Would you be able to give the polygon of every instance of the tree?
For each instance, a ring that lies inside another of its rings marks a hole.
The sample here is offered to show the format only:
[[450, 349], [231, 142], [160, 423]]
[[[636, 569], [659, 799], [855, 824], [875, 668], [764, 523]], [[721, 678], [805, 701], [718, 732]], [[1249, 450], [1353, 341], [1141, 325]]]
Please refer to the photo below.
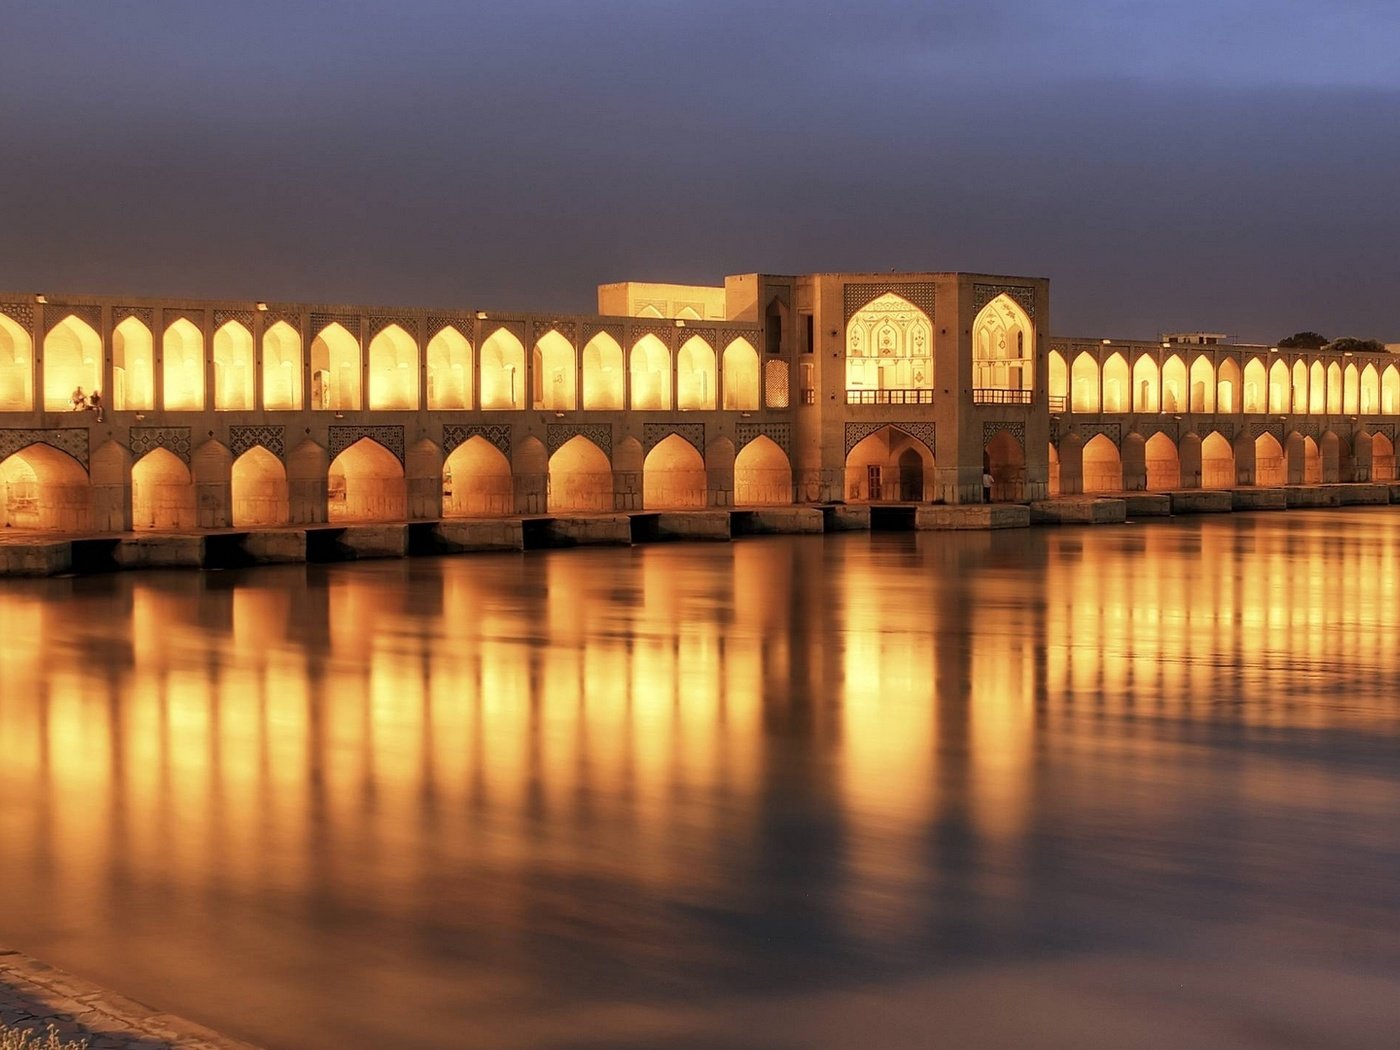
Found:
[[1351, 337], [1341, 337], [1329, 344], [1328, 349], [1335, 352], [1383, 352], [1385, 347], [1380, 341], [1372, 339], [1365, 340]]
[[1302, 331], [1279, 341], [1277, 345], [1281, 348], [1320, 349], [1328, 343], [1327, 338], [1319, 333], [1311, 331]]

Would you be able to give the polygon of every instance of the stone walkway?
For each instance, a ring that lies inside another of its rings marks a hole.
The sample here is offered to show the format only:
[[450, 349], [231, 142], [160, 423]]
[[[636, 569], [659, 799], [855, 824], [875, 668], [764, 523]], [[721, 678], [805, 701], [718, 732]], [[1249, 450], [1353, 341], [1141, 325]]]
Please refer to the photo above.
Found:
[[34, 1029], [34, 1036], [42, 1036], [51, 1023], [65, 1040], [87, 1039], [89, 1050], [258, 1050], [250, 1044], [231, 1039], [191, 1022], [109, 992], [12, 950], [0, 947], [0, 1031]]

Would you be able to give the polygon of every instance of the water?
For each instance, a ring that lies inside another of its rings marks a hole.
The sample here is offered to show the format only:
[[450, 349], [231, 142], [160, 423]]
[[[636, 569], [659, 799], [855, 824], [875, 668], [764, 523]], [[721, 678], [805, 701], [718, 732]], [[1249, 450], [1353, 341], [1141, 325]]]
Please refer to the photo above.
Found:
[[0, 940], [135, 997], [271, 1048], [393, 1047], [596, 1048], [1394, 1046], [1400, 1029], [1400, 513], [1384, 509], [1223, 517], [1117, 528], [752, 539], [738, 543], [4, 583], [0, 595]]

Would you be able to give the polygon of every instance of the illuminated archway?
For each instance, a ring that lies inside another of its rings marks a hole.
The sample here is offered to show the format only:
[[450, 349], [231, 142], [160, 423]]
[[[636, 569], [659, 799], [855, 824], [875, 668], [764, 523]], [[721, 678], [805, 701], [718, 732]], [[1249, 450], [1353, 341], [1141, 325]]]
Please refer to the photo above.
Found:
[[692, 336], [681, 347], [677, 355], [677, 407], [683, 410], [714, 409], [716, 402], [716, 365], [714, 351], [705, 340], [698, 336]]
[[1148, 439], [1145, 446], [1146, 484], [1148, 489], [1159, 491], [1179, 488], [1181, 484], [1181, 469], [1179, 453], [1176, 444], [1166, 434], [1159, 432]]
[[1275, 360], [1269, 370], [1268, 403], [1268, 412], [1282, 414], [1290, 412], [1291, 390], [1290, 372], [1287, 364], [1281, 360]]
[[932, 325], [927, 316], [910, 302], [890, 291], [877, 297], [853, 315], [846, 327], [846, 382], [849, 399], [879, 402], [890, 399], [882, 391], [932, 391], [934, 384]]
[[1322, 462], [1319, 448], [1316, 441], [1311, 436], [1304, 436], [1304, 457], [1303, 484], [1320, 484], [1322, 480]]
[[1216, 391], [1215, 372], [1212, 359], [1202, 354], [1193, 361], [1190, 370], [1190, 411], [1194, 413], [1210, 413], [1215, 411], [1216, 399]]
[[532, 404], [535, 409], [549, 411], [572, 411], [576, 404], [576, 373], [574, 347], [559, 331], [550, 330], [537, 341], [532, 354]]
[[1381, 411], [1385, 414], [1395, 414], [1400, 411], [1400, 370], [1393, 364], [1387, 366], [1382, 374], [1381, 383]]
[[671, 408], [671, 366], [670, 351], [662, 341], [655, 336], [649, 334], [641, 337], [633, 347], [630, 354], [631, 408], [635, 410], [661, 410]]
[[514, 509], [514, 490], [511, 463], [496, 446], [479, 435], [474, 435], [455, 449], [445, 460], [442, 475], [442, 512], [444, 517], [473, 517], [510, 515]]
[[1243, 411], [1247, 414], [1259, 414], [1267, 411], [1267, 379], [1265, 367], [1258, 358], [1251, 358], [1246, 363], [1244, 370], [1243, 393]]
[[482, 345], [479, 352], [480, 374], [480, 407], [485, 410], [510, 410], [523, 408], [525, 391], [525, 365], [524, 346], [514, 333], [504, 328], [498, 328]]
[[1368, 362], [1361, 373], [1360, 382], [1360, 414], [1373, 415], [1379, 413], [1380, 397], [1379, 374], [1374, 364]]
[[289, 523], [289, 494], [287, 473], [280, 459], [261, 446], [253, 446], [232, 463], [231, 480], [232, 523], [234, 527], [267, 526], [283, 525]]
[[237, 321], [229, 321], [216, 331], [213, 338], [214, 376], [214, 409], [225, 411], [250, 411], [254, 409], [255, 379], [255, 359], [253, 339], [247, 328]]
[[1186, 411], [1188, 406], [1188, 387], [1186, 366], [1179, 356], [1172, 354], [1164, 364], [1162, 370], [1162, 409], [1168, 413], [1180, 413]]
[[1394, 444], [1385, 434], [1377, 434], [1372, 437], [1371, 460], [1371, 481], [1391, 481], [1396, 479], [1396, 456]]
[[1035, 335], [1033, 325], [1025, 311], [1009, 296], [1003, 293], [996, 296], [977, 315], [972, 328], [973, 348], [973, 390], [1006, 391], [1029, 391], [1033, 389]]
[[792, 500], [792, 477], [790, 464], [786, 453], [774, 442], [761, 434], [743, 447], [734, 459], [734, 501], [736, 505], [790, 504]]
[[0, 314], [0, 411], [30, 411], [33, 407], [33, 363], [32, 342], [29, 333], [4, 314]]
[[1308, 374], [1306, 364], [1301, 360], [1296, 360], [1293, 365], [1291, 374], [1292, 388], [1292, 411], [1297, 414], [1306, 414], [1308, 410]]
[[427, 407], [431, 410], [462, 410], [471, 408], [473, 388], [472, 346], [456, 327], [448, 325], [435, 334], [429, 341], [426, 348], [427, 382]]
[[58, 532], [78, 532], [89, 530], [92, 524], [92, 498], [88, 475], [79, 463], [67, 454], [46, 444], [33, 444], [0, 461], [0, 527]]
[[1133, 367], [1133, 411], [1140, 413], [1154, 413], [1160, 410], [1159, 385], [1160, 381], [1158, 368], [1155, 360], [1147, 354], [1139, 356]]
[[583, 409], [588, 410], [620, 410], [624, 408], [625, 371], [621, 347], [611, 335], [605, 332], [599, 332], [591, 338], [585, 346], [582, 355]]
[[162, 342], [163, 363], [162, 374], [163, 407], [167, 410], [182, 411], [202, 410], [205, 406], [205, 381], [203, 336], [199, 328], [186, 318], [181, 317], [172, 322], [165, 330]]
[[1212, 432], [1203, 441], [1201, 447], [1202, 487], [1215, 489], [1235, 487], [1237, 477], [1234, 450], [1230, 442], [1217, 432]]
[[111, 405], [118, 411], [140, 411], [153, 409], [155, 404], [154, 339], [148, 327], [134, 316], [128, 316], [115, 327], [112, 334], [113, 373]]
[[1273, 487], [1285, 484], [1287, 479], [1286, 466], [1283, 448], [1272, 434], [1262, 433], [1255, 440], [1255, 486]]
[[303, 366], [300, 337], [297, 331], [284, 321], [278, 321], [265, 331], [263, 338], [263, 388], [264, 408], [273, 411], [291, 411], [301, 409], [303, 401]]
[[1079, 354], [1074, 360], [1071, 376], [1072, 387], [1071, 396], [1071, 407], [1073, 412], [1098, 412], [1100, 404], [1100, 380], [1098, 364], [1092, 354], [1086, 351]]
[[131, 473], [132, 525], [134, 529], [168, 530], [193, 528], [197, 526], [195, 491], [190, 471], [186, 464], [166, 449], [157, 447], [135, 463]]
[[1019, 501], [1025, 499], [1026, 476], [1025, 451], [1021, 444], [1009, 430], [1003, 429], [996, 433], [984, 448], [984, 466], [993, 478], [991, 497], [993, 501]]
[[1342, 413], [1343, 395], [1342, 371], [1339, 364], [1334, 361], [1327, 366], [1327, 413], [1335, 415]]
[[1064, 358], [1059, 351], [1051, 350], [1048, 356], [1048, 395], [1051, 400], [1051, 411], [1059, 411], [1068, 406], [1069, 390], [1069, 382], [1068, 369]]
[[328, 469], [328, 521], [333, 522], [357, 522], [400, 521], [407, 519], [407, 497], [405, 476], [402, 465], [395, 455], [370, 438], [361, 438], [338, 455]]
[[1108, 437], [1099, 433], [1083, 446], [1082, 461], [1083, 493], [1119, 492], [1123, 490], [1122, 463], [1118, 448]]
[[847, 502], [922, 502], [929, 498], [934, 479], [935, 459], [932, 450], [920, 440], [893, 426], [885, 426], [861, 440], [846, 457], [845, 482]]
[[369, 409], [374, 410], [417, 410], [419, 403], [419, 365], [418, 348], [414, 339], [398, 325], [391, 324], [378, 333], [369, 343], [368, 356]]
[[1061, 494], [1061, 467], [1059, 453], [1054, 444], [1049, 444], [1048, 449], [1048, 495], [1055, 498]]
[[1343, 392], [1343, 414], [1354, 415], [1359, 413], [1360, 394], [1359, 371], [1355, 363], [1348, 363], [1344, 369]]
[[1128, 412], [1130, 403], [1129, 395], [1130, 379], [1129, 368], [1122, 354], [1115, 352], [1103, 363], [1103, 412], [1108, 413]]
[[1314, 361], [1310, 369], [1309, 400], [1309, 414], [1326, 414], [1326, 379], [1324, 365], [1319, 361]]
[[1354, 480], [1354, 466], [1350, 443], [1332, 430], [1324, 432], [1318, 444], [1321, 467], [1321, 482], [1326, 483], [1349, 482]]
[[359, 409], [361, 398], [361, 356], [358, 338], [337, 323], [332, 323], [322, 330], [311, 343], [311, 360], [312, 408], [318, 410], [346, 411]]
[[101, 340], [91, 327], [76, 317], [68, 315], [50, 330], [43, 343], [43, 398], [45, 411], [53, 412], [71, 410], [78, 390], [87, 398], [95, 389], [100, 391], [102, 351]]
[[732, 341], [723, 352], [721, 360], [723, 396], [723, 407], [728, 410], [751, 411], [759, 409], [759, 362], [756, 350], [747, 340], [740, 338]]
[[576, 435], [563, 444], [548, 460], [548, 509], [551, 513], [570, 512], [608, 512], [613, 510], [613, 478], [611, 465], [606, 454], [590, 440], [580, 435]]
[[682, 509], [704, 508], [707, 504], [707, 479], [703, 458], [691, 444], [676, 434], [671, 434], [657, 444], [645, 458], [643, 469], [643, 506], [647, 509], [671, 508]]
[[1217, 366], [1216, 411], [1229, 414], [1239, 411], [1239, 397], [1241, 385], [1241, 375], [1238, 363], [1232, 358], [1226, 358]]

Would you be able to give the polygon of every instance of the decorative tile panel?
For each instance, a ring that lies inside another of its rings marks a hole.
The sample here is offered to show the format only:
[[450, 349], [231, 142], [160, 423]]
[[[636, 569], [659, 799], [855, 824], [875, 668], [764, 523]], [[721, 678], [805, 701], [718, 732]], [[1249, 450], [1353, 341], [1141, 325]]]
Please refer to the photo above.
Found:
[[111, 316], [112, 324], [114, 329], [129, 317], [134, 317], [149, 330], [152, 325], [153, 311], [148, 307], [118, 306], [112, 309]]
[[1094, 436], [1102, 435], [1109, 438], [1116, 445], [1120, 444], [1121, 437], [1121, 424], [1117, 422], [1109, 423], [1081, 423], [1076, 425], [1076, 430], [1086, 442]]
[[881, 295], [892, 293], [902, 298], [923, 312], [932, 324], [935, 314], [935, 286], [929, 282], [881, 282], [877, 283], [848, 283], [843, 287], [844, 307], [844, 321], [849, 322], [853, 315]]
[[449, 327], [453, 328], [469, 342], [473, 339], [474, 329], [474, 319], [441, 315], [428, 315], [425, 333], [426, 341], [430, 341], [445, 329]]
[[93, 305], [78, 305], [50, 303], [45, 306], [44, 319], [44, 333], [46, 334], [66, 318], [72, 316], [84, 322], [95, 332], [101, 332], [101, 314], [100, 307]]
[[6, 315], [23, 329], [27, 335], [32, 333], [34, 313], [32, 304], [24, 303], [0, 303], [0, 312]]
[[627, 337], [623, 349], [629, 349], [633, 346], [645, 335], [653, 335], [669, 348], [672, 347], [672, 338], [677, 330], [673, 324], [653, 323], [649, 324], [628, 324], [627, 329]]
[[1020, 306], [1033, 321], [1035, 317], [1035, 289], [1029, 286], [1005, 284], [973, 284], [973, 315], [975, 316], [989, 303], [1000, 295], [1005, 294]]
[[235, 459], [251, 448], [259, 446], [264, 448], [281, 459], [285, 459], [285, 427], [270, 425], [231, 425], [229, 429], [230, 437], [230, 450]]
[[182, 459], [187, 465], [191, 461], [191, 427], [131, 427], [129, 435], [129, 442], [134, 462], [155, 449], [162, 448]]
[[213, 324], [215, 332], [231, 320], [243, 325], [251, 334], [254, 324], [254, 311], [226, 309], [226, 310], [214, 310]]
[[45, 444], [69, 455], [87, 469], [89, 465], [89, 432], [86, 426], [78, 427], [47, 429], [16, 428], [0, 429], [0, 461], [34, 444]]
[[648, 453], [659, 443], [673, 433], [678, 435], [692, 445], [703, 456], [705, 452], [704, 424], [696, 423], [644, 423], [643, 440], [644, 453]]
[[365, 336], [367, 340], [371, 340], [390, 326], [398, 326], [417, 343], [419, 339], [419, 318], [401, 313], [400, 315], [377, 315], [369, 317]]
[[294, 312], [269, 310], [263, 314], [264, 332], [279, 323], [284, 323], [300, 336], [301, 332], [301, 322], [300, 315]]
[[932, 454], [936, 455], [936, 424], [924, 422], [846, 422], [845, 427], [844, 442], [845, 454], [848, 455], [856, 445], [867, 437], [887, 427], [898, 430], [924, 443]]
[[1395, 423], [1375, 422], [1364, 427], [1365, 430], [1373, 436], [1380, 434], [1384, 434], [1393, 444], [1395, 437]]
[[1025, 433], [1025, 425], [1023, 421], [984, 421], [982, 439], [984, 446], [988, 444], [997, 433], [1004, 432], [1010, 433], [1024, 448], [1026, 440]]
[[[1268, 422], [1252, 422], [1247, 424], [1247, 433], [1253, 439], [1267, 433], [1272, 435], [1282, 444], [1284, 440], [1284, 423]], [[1304, 426], [1310, 426], [1315, 435], [1317, 424], [1313, 423]]]
[[444, 455], [449, 455], [456, 449], [473, 437], [481, 437], [499, 449], [508, 459], [511, 455], [511, 427], [507, 424], [463, 425], [451, 424], [444, 424], [443, 429], [443, 439], [442, 444]]
[[203, 310], [177, 307], [162, 308], [162, 319], [161, 323], [164, 329], [168, 329], [175, 322], [182, 319], [187, 321], [203, 333], [204, 320], [205, 316]]
[[361, 320], [358, 315], [346, 314], [312, 313], [310, 317], [311, 325], [310, 337], [314, 339], [326, 328], [333, 324], [338, 324], [347, 331], [350, 335], [358, 340], [361, 335]]
[[329, 440], [328, 457], [333, 462], [338, 455], [361, 439], [367, 438], [381, 445], [396, 456], [401, 463], [405, 461], [404, 428], [400, 425], [330, 425], [329, 430]]
[[577, 346], [578, 326], [576, 322], [561, 320], [536, 320], [533, 325], [534, 339], [536, 343], [551, 330], [556, 331], [572, 345]]
[[740, 451], [757, 437], [762, 436], [767, 437], [777, 445], [791, 458], [791, 424], [783, 422], [741, 422], [736, 425], [736, 453]]
[[1229, 441], [1233, 442], [1236, 432], [1236, 425], [1232, 422], [1226, 421], [1224, 422], [1218, 422], [1208, 428], [1207, 435], [1211, 432], [1216, 432]]
[[583, 327], [583, 345], [587, 344], [593, 337], [601, 333], [608, 335], [620, 345], [624, 343], [624, 331], [622, 325], [614, 325], [594, 323], [586, 323]]
[[1162, 421], [1160, 422], [1143, 424], [1138, 427], [1138, 431], [1146, 440], [1159, 433], [1165, 434], [1174, 441], [1179, 440], [1179, 424], [1174, 421]]
[[595, 444], [610, 458], [612, 454], [612, 426], [607, 424], [547, 424], [547, 449], [550, 456], [575, 436], [581, 436]]

